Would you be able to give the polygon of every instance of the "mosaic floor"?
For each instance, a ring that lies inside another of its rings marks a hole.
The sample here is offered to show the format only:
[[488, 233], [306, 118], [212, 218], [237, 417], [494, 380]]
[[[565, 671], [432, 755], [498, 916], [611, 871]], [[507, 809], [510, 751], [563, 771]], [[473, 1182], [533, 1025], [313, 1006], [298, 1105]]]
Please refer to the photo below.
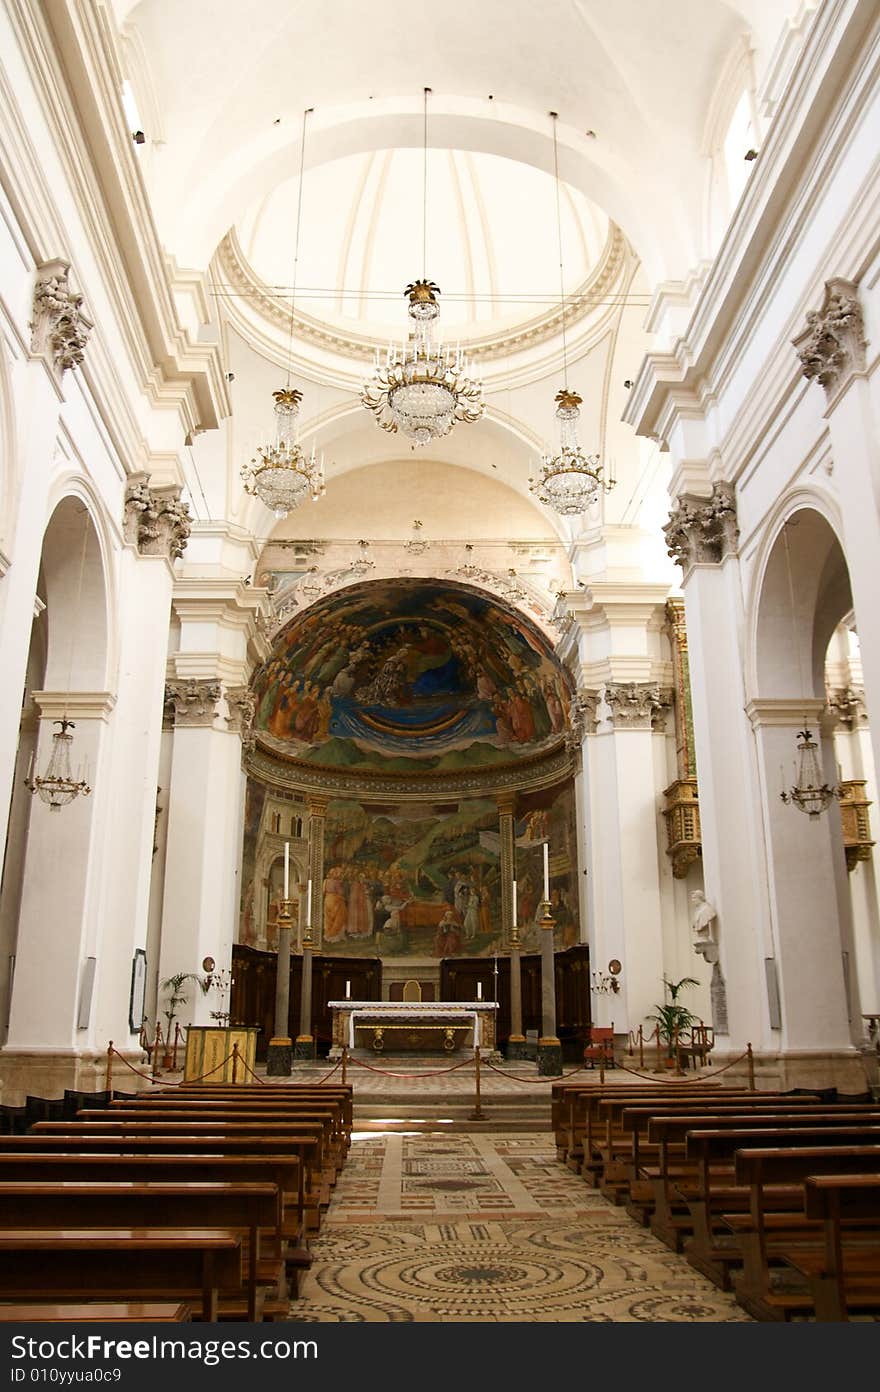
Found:
[[291, 1313], [295, 1320], [337, 1322], [437, 1322], [447, 1320], [489, 1322], [749, 1321], [736, 1303], [556, 1160], [551, 1135], [510, 1134], [357, 1135], [319, 1237], [312, 1244], [314, 1262]]

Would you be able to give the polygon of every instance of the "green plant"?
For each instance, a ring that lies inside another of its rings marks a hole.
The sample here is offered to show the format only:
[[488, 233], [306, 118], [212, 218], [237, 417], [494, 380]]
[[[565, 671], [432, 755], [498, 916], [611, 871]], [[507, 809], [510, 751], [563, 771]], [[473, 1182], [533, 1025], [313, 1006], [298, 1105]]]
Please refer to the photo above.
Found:
[[654, 1012], [646, 1018], [657, 1023], [659, 1041], [666, 1044], [668, 1058], [672, 1058], [676, 1042], [697, 1023], [697, 1017], [677, 1000], [682, 989], [699, 985], [697, 979], [686, 977], [677, 982], [672, 982], [663, 977], [664, 993], [667, 998], [663, 1003], [655, 1004]]
[[166, 1000], [166, 1007], [162, 1012], [167, 1021], [166, 1040], [170, 1040], [171, 1030], [179, 1006], [187, 1003], [189, 997], [181, 991], [185, 981], [196, 979], [192, 973], [176, 973], [161, 983], [161, 989], [167, 993]]

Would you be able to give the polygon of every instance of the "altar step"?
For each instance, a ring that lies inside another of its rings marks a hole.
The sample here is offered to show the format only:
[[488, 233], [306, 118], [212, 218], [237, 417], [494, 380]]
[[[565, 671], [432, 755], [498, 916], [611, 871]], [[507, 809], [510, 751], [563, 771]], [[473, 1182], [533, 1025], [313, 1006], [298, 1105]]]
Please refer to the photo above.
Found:
[[475, 1101], [473, 1094], [425, 1096], [422, 1092], [411, 1100], [358, 1093], [353, 1104], [353, 1130], [364, 1132], [412, 1131], [423, 1132], [450, 1131], [528, 1132], [532, 1133], [549, 1132], [551, 1120], [550, 1099], [546, 1097], [528, 1098], [498, 1098], [484, 1095], [481, 1100], [481, 1119], [474, 1119]]

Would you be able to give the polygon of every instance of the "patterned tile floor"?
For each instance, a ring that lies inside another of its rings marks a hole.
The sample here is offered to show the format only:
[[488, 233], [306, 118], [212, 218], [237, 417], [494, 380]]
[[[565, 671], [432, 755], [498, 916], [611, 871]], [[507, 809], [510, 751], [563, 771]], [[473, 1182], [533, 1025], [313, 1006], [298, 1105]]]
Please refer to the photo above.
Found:
[[749, 1321], [730, 1296], [722, 1292], [557, 1161], [550, 1134], [357, 1135], [320, 1234], [312, 1246], [314, 1262], [290, 1315], [294, 1320], [332, 1322], [474, 1321], [478, 1322]]

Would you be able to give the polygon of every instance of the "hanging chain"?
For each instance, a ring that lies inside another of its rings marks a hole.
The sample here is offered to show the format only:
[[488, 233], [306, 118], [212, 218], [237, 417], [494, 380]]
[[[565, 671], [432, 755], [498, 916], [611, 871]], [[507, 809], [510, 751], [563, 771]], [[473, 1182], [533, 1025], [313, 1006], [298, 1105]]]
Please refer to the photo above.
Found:
[[308, 108], [303, 111], [302, 126], [300, 160], [295, 239], [295, 246], [291, 296], [291, 309], [288, 346], [287, 387], [290, 387], [292, 364], [292, 348], [295, 313], [295, 304], [300, 240], [303, 193], [304, 161], [306, 138], [306, 129], [308, 116], [313, 112], [313, 108]]
[[567, 369], [567, 351], [565, 305], [565, 292], [563, 262], [561, 207], [557, 134], [558, 113], [550, 112], [553, 122], [553, 143], [556, 211], [559, 259], [561, 314], [562, 318], [561, 329], [563, 360], [563, 385], [567, 391], [568, 386]]

